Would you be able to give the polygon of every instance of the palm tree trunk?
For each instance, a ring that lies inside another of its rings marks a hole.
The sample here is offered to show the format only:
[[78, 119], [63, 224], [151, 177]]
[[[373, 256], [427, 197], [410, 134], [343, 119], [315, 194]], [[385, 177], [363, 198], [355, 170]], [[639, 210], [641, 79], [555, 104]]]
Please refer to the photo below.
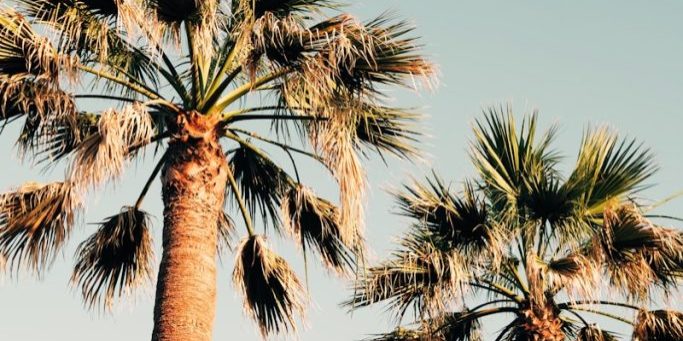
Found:
[[[171, 141], [169, 147], [169, 159], [164, 167], [162, 175], [164, 210], [163, 253], [158, 278], [154, 314], [153, 341], [198, 341], [211, 340], [215, 314], [216, 294], [216, 259], [218, 218], [223, 206], [227, 177], [228, 166], [213, 127], [200, 124], [200, 132], [196, 130], [188, 117], [181, 120], [178, 136]], [[201, 123], [205, 123], [203, 118], [193, 117]]]

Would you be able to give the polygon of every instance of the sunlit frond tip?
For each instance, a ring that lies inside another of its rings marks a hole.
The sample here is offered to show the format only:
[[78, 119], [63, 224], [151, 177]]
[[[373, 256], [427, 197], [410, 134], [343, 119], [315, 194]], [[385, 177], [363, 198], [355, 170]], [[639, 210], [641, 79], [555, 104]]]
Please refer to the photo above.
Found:
[[284, 223], [285, 227], [303, 247], [313, 247], [319, 252], [324, 264], [340, 274], [347, 274], [354, 266], [353, 251], [362, 252], [356, 248], [347, 246], [342, 240], [341, 235], [338, 209], [331, 203], [316, 196], [309, 188], [299, 185], [286, 193], [282, 205]]
[[72, 283], [80, 285], [83, 297], [88, 307], [92, 308], [102, 302], [105, 308], [111, 307], [114, 298], [126, 294], [130, 290], [144, 283], [152, 278], [153, 245], [150, 230], [150, 217], [144, 212], [134, 207], [124, 207], [119, 214], [109, 217], [99, 225], [99, 229], [86, 240], [79, 245], [77, 252], [77, 262], [71, 278]]

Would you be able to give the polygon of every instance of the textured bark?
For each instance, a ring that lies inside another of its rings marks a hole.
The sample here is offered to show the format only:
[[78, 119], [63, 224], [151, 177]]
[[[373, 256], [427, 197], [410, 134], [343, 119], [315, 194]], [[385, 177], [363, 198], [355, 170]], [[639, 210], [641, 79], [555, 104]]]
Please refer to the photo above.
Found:
[[158, 278], [154, 314], [153, 341], [194, 341], [211, 340], [215, 314], [216, 288], [216, 254], [218, 218], [223, 206], [228, 167], [212, 123], [197, 114], [189, 114], [181, 117], [173, 128], [178, 131], [169, 145], [169, 158], [163, 169], [162, 177], [164, 209], [163, 252]]
[[544, 271], [540, 267], [535, 254], [529, 253], [527, 256], [527, 260], [525, 268], [529, 287], [529, 297], [526, 309], [523, 310], [522, 315], [524, 322], [523, 327], [526, 333], [526, 340], [531, 341], [565, 341], [565, 335], [562, 329], [563, 323], [559, 317], [560, 311], [556, 306], [553, 299], [553, 295], [545, 290], [546, 286]]

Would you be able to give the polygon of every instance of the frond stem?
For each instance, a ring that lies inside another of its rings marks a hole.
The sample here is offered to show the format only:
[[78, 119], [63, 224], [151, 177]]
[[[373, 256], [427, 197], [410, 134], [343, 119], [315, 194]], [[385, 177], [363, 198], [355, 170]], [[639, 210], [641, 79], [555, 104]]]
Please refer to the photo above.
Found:
[[159, 161], [156, 165], [147, 181], [144, 186], [142, 191], [139, 196], [135, 204], [135, 209], [139, 209], [151, 185], [161, 170], [164, 164], [168, 157], [168, 151], [165, 151], [163, 155]]
[[232, 170], [228, 169], [228, 179], [230, 183], [231, 188], [234, 193], [235, 197], [238, 202], [239, 207], [241, 211], [249, 236], [255, 236], [255, 231], [252, 224], [252, 219], [248, 209], [247, 208], [243, 198], [233, 174]]

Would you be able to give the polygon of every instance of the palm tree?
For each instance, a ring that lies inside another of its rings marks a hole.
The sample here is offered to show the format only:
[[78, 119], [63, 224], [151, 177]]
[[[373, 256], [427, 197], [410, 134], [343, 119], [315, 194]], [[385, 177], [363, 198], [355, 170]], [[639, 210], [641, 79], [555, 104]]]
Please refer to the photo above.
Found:
[[[651, 153], [632, 140], [623, 140], [607, 128], [588, 129], [583, 138], [574, 169], [565, 177], [558, 168], [559, 156], [551, 147], [556, 128], [549, 129], [542, 135], [538, 132], [536, 115], [524, 119], [520, 129], [516, 126], [510, 109], [489, 109], [484, 119], [476, 121], [470, 157], [478, 174], [477, 181], [466, 181], [462, 192], [455, 192], [437, 176], [424, 182], [414, 181], [395, 193], [400, 212], [413, 220], [409, 231], [401, 240], [399, 249], [387, 260], [369, 269], [359, 282], [354, 295], [346, 304], [356, 308], [384, 302], [400, 321], [409, 311], [416, 315], [416, 324], [377, 336], [374, 340], [481, 340], [481, 318], [497, 315], [510, 318], [495, 340], [575, 340], [586, 341], [617, 340], [616, 335], [604, 330], [589, 318], [597, 316], [634, 326], [633, 341], [683, 340], [683, 312], [647, 309], [665, 294], [673, 292], [683, 271], [683, 235], [677, 230], [655, 224], [648, 212], [653, 207], [638, 199], [638, 193], [655, 170]], [[635, 312], [634, 321], [624, 316], [624, 309]]]
[[[15, 0], [13, 8], [5, 6], [0, 10], [0, 124], [23, 123], [18, 144], [20, 153], [37, 164], [51, 166], [67, 161], [65, 180], [48, 184], [28, 183], [0, 196], [0, 253], [10, 274], [25, 270], [42, 274], [61, 250], [86, 204], [85, 196], [120, 176], [126, 166], [152, 148], [158, 161], [136, 201], [100, 223], [97, 231], [79, 246], [71, 282], [80, 289], [89, 308], [104, 308], [153, 277], [153, 244], [149, 215], [140, 209], [152, 181], [160, 177], [163, 188], [163, 246], [155, 299], [153, 340], [210, 340], [215, 311], [217, 249], [229, 253], [228, 243], [234, 232], [231, 216], [224, 211], [224, 203], [229, 200], [245, 220], [246, 235], [235, 249], [234, 285], [245, 296], [245, 308], [264, 335], [295, 330], [297, 316], [304, 312], [306, 297], [299, 279], [286, 261], [269, 247], [265, 234], [276, 230], [292, 236], [302, 249], [317, 252], [326, 266], [340, 274], [348, 274], [363, 251], [361, 227], [364, 179], [361, 157], [375, 151], [410, 158], [414, 153], [416, 113], [387, 105], [385, 93], [390, 86], [414, 86], [416, 79], [430, 79], [434, 68], [420, 53], [408, 23], [384, 15], [364, 23], [337, 10], [338, 5], [330, 0], [209, 0]], [[320, 197], [300, 181], [296, 162], [308, 157], [326, 167], [339, 184], [339, 207]], [[292, 161], [280, 166], [266, 151], [276, 151]], [[269, 133], [258, 133], [253, 122], [270, 123]]]

